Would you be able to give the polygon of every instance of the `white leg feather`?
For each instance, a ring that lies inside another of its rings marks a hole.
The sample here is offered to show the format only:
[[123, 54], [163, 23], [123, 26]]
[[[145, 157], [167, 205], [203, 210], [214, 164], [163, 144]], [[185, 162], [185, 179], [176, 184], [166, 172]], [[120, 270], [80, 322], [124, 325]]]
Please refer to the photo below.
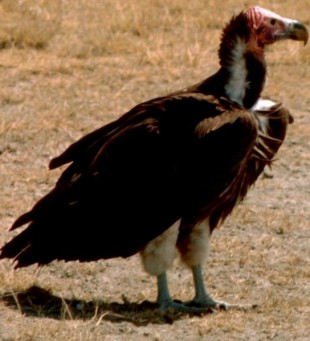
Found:
[[187, 266], [191, 268], [196, 265], [203, 264], [206, 260], [208, 256], [210, 248], [210, 229], [208, 219], [198, 224], [194, 226], [194, 227], [188, 236], [187, 240], [182, 240], [182, 245], [178, 245], [179, 249], [181, 253], [181, 259]]
[[179, 220], [170, 227], [170, 228], [147, 244], [145, 248], [140, 252], [145, 271], [151, 275], [158, 276], [166, 272], [169, 267], [171, 266], [176, 255], [176, 243], [179, 231], [180, 224], [180, 220]]

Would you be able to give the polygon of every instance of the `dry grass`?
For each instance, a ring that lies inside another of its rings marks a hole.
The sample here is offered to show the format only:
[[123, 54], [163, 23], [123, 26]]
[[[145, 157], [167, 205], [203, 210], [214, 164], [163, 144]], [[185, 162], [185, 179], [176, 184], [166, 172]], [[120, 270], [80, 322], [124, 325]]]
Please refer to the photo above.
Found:
[[[141, 270], [138, 256], [125, 260], [116, 259], [88, 264], [70, 263], [54, 263], [39, 270], [34, 267], [13, 272], [11, 264], [5, 261], [0, 263], [0, 340], [171, 340], [179, 338], [186, 340], [307, 340], [309, 335], [310, 291], [309, 223], [310, 219], [309, 188], [310, 147], [309, 90], [310, 50], [296, 43], [284, 42], [271, 48], [268, 55], [270, 77], [266, 90], [267, 95], [283, 100], [292, 110], [295, 121], [272, 171], [273, 179], [261, 179], [245, 202], [214, 236], [212, 253], [206, 268], [206, 281], [211, 292], [215, 297], [232, 302], [256, 303], [260, 306], [253, 312], [221, 312], [203, 317], [159, 316], [145, 300], [155, 300], [155, 281]], [[48, 160], [85, 133], [117, 117], [138, 102], [195, 83], [215, 71], [217, 67], [217, 50], [221, 28], [231, 15], [244, 8], [244, 1], [166, 0], [107, 0], [103, 1], [45, 0], [1, 0], [0, 5], [0, 100], [0, 177], [2, 204], [0, 209], [1, 231], [1, 245], [12, 236], [7, 230], [14, 219], [51, 188], [59, 173], [46, 171]], [[309, 1], [257, 1], [257, 3], [285, 15], [298, 18], [309, 24]], [[176, 262], [169, 275], [173, 294], [182, 299], [188, 299], [192, 293], [191, 274]]]

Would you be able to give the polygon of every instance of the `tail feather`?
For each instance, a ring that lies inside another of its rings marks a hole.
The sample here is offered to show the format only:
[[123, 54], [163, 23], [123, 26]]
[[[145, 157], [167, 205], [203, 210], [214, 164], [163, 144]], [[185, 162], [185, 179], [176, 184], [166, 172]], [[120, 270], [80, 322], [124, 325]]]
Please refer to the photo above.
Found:
[[15, 268], [26, 266], [35, 263], [32, 255], [32, 258], [30, 253], [31, 249], [31, 244], [29, 241], [29, 231], [25, 230], [5, 245], [1, 248], [0, 258], [7, 258], [16, 260]]
[[55, 245], [55, 241], [50, 237], [48, 232], [46, 236], [41, 233], [39, 233], [36, 224], [32, 223], [22, 232], [2, 247], [0, 254], [0, 259], [4, 258], [13, 259], [15, 263], [14, 268], [25, 267], [34, 264], [42, 265], [50, 263], [53, 260], [59, 258], [57, 245]]
[[11, 227], [10, 231], [11, 230], [13, 230], [26, 224], [33, 220], [34, 216], [34, 212], [32, 211], [30, 211], [25, 213], [18, 218], [16, 220]]

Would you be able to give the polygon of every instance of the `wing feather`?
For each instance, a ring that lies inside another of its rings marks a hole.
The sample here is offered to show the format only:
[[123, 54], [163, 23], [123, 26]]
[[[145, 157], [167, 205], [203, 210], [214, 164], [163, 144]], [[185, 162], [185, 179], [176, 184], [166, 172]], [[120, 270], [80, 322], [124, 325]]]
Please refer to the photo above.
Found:
[[[200, 94], [178, 94], [170, 97], [156, 99], [139, 105], [119, 119], [107, 126], [101, 128], [81, 139], [51, 163], [51, 169], [67, 162], [72, 162], [63, 173], [53, 189], [35, 205], [31, 211], [23, 215], [13, 224], [13, 228], [30, 223], [24, 231], [3, 248], [2, 256], [17, 257], [19, 267], [35, 262], [44, 264], [54, 259], [78, 259], [82, 261], [119, 256], [126, 257], [135, 253], [181, 218], [192, 214], [196, 204], [211, 204], [235, 175], [244, 159], [250, 152], [256, 137], [256, 123], [251, 114], [229, 102]], [[203, 215], [210, 214], [204, 210]]]

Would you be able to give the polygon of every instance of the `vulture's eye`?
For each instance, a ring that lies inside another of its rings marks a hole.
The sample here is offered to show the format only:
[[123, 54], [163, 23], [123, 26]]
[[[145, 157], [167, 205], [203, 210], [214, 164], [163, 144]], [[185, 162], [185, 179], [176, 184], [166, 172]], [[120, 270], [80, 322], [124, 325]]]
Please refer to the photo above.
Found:
[[276, 19], [271, 19], [270, 22], [270, 24], [274, 26], [276, 23]]

